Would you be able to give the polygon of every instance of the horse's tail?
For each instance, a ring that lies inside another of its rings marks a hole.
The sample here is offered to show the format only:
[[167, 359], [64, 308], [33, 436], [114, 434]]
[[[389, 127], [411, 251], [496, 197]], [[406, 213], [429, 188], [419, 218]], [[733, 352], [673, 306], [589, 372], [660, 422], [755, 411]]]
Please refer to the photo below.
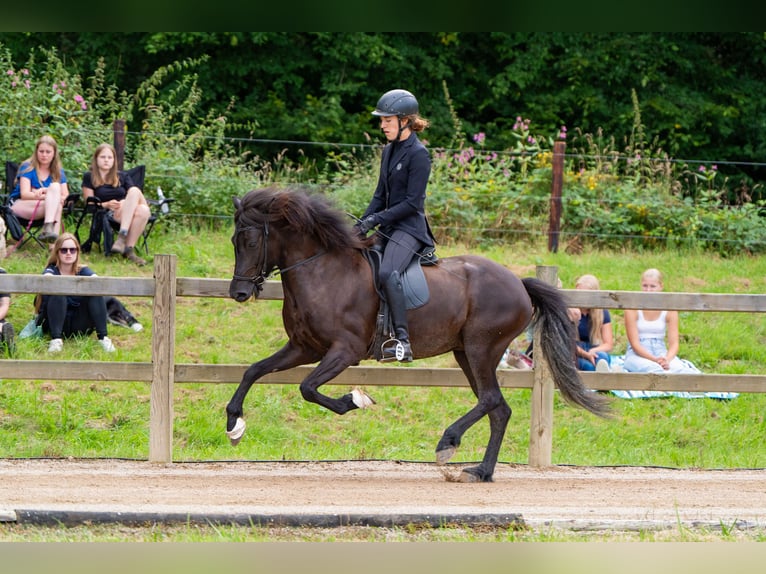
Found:
[[522, 280], [534, 307], [532, 322], [533, 328], [541, 333], [539, 339], [542, 349], [535, 349], [535, 355], [542, 351], [546, 359], [555, 384], [567, 402], [581, 407], [599, 416], [606, 417], [610, 415], [609, 403], [605, 397], [587, 389], [582, 382], [576, 363], [576, 338], [573, 324], [569, 317], [565, 299], [558, 289], [538, 279], [529, 277]]

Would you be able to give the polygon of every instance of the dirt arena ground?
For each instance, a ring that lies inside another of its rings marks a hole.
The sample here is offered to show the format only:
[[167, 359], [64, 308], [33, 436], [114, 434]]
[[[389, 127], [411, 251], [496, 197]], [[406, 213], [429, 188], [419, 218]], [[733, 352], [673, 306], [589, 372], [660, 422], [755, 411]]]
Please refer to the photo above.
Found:
[[687, 526], [722, 526], [766, 528], [766, 470], [687, 470], [629, 467], [552, 467], [538, 470], [524, 465], [498, 464], [493, 484], [462, 484], [446, 479], [458, 475], [460, 466], [446, 466], [448, 478], [436, 464], [387, 461], [315, 462], [231, 462], [155, 464], [143, 461], [105, 460], [0, 460], [0, 521], [85, 520], [117, 521], [134, 519], [171, 520], [191, 516], [238, 520], [253, 519], [279, 524], [396, 524], [422, 520], [438, 523], [446, 519], [496, 523], [522, 522], [529, 527], [548, 525], [573, 529], [643, 529]]

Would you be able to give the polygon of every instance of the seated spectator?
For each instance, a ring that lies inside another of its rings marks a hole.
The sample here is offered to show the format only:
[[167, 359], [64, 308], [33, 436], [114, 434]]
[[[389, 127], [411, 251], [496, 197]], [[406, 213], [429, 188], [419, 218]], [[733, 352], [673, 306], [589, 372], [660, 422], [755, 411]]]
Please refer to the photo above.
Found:
[[[607, 309], [570, 308], [569, 313], [572, 320], [576, 323], [578, 339], [576, 348], [578, 369], [584, 371], [590, 371], [609, 372], [610, 354], [614, 343], [611, 316]], [[599, 283], [595, 276], [587, 274], [578, 278], [575, 285], [575, 289], [600, 290]]]
[[[63, 351], [63, 338], [81, 335], [88, 335], [95, 330], [100, 344], [105, 352], [115, 352], [115, 347], [107, 335], [107, 313], [105, 297], [101, 296], [55, 295], [43, 295], [40, 307], [39, 316], [44, 334], [49, 334], [51, 338], [48, 351], [54, 353]], [[43, 272], [43, 276], [97, 276], [90, 268], [80, 263], [80, 246], [75, 236], [70, 233], [62, 233], [54, 243], [46, 267]]]
[[122, 254], [126, 258], [140, 266], [145, 265], [146, 261], [135, 254], [134, 249], [146, 226], [151, 214], [150, 208], [141, 190], [134, 184], [129, 175], [117, 170], [115, 147], [107, 143], [102, 143], [96, 149], [92, 157], [90, 171], [84, 174], [82, 182], [83, 199], [94, 196], [100, 200], [102, 206], [112, 212], [112, 218], [120, 224], [120, 229], [110, 252]]
[[43, 219], [43, 228], [39, 236], [40, 240], [52, 242], [58, 237], [64, 203], [69, 193], [66, 175], [62, 167], [56, 141], [53, 137], [45, 135], [37, 140], [34, 154], [19, 166], [14, 187], [10, 195], [11, 210], [18, 216], [27, 220], [35, 220]]
[[[10, 307], [10, 294], [4, 293], [0, 293], [0, 351], [3, 351], [8, 357], [13, 354], [15, 347], [15, 332], [12, 324], [6, 320], [7, 315]], [[6, 270], [0, 267], [0, 274], [5, 274]]]
[[[700, 373], [698, 369], [689, 362], [678, 358], [679, 344], [679, 317], [677, 311], [657, 310], [625, 310], [624, 317], [628, 345], [623, 366], [626, 372], [659, 373]], [[645, 292], [659, 292], [663, 290], [662, 273], [656, 269], [648, 269], [641, 275], [641, 290]]]

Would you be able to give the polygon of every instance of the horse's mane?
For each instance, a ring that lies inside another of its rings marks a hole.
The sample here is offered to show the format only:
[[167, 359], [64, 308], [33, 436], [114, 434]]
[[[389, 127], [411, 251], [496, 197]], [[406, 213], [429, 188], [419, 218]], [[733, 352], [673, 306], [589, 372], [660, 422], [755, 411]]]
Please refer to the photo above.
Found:
[[297, 233], [311, 235], [328, 251], [351, 249], [359, 249], [367, 245], [368, 241], [363, 241], [352, 231], [349, 216], [337, 209], [328, 197], [319, 193], [309, 193], [299, 188], [282, 188], [273, 186], [248, 192], [241, 200], [241, 205], [234, 217], [244, 225], [262, 224], [266, 222], [285, 225]]

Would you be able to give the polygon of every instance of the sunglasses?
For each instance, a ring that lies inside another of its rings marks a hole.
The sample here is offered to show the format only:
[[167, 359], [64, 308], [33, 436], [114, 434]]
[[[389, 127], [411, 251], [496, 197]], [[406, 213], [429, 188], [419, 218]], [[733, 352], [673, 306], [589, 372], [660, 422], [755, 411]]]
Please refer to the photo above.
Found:
[[75, 247], [61, 247], [60, 249], [59, 247], [59, 252], [65, 254], [73, 254], [77, 253], [78, 249]]

